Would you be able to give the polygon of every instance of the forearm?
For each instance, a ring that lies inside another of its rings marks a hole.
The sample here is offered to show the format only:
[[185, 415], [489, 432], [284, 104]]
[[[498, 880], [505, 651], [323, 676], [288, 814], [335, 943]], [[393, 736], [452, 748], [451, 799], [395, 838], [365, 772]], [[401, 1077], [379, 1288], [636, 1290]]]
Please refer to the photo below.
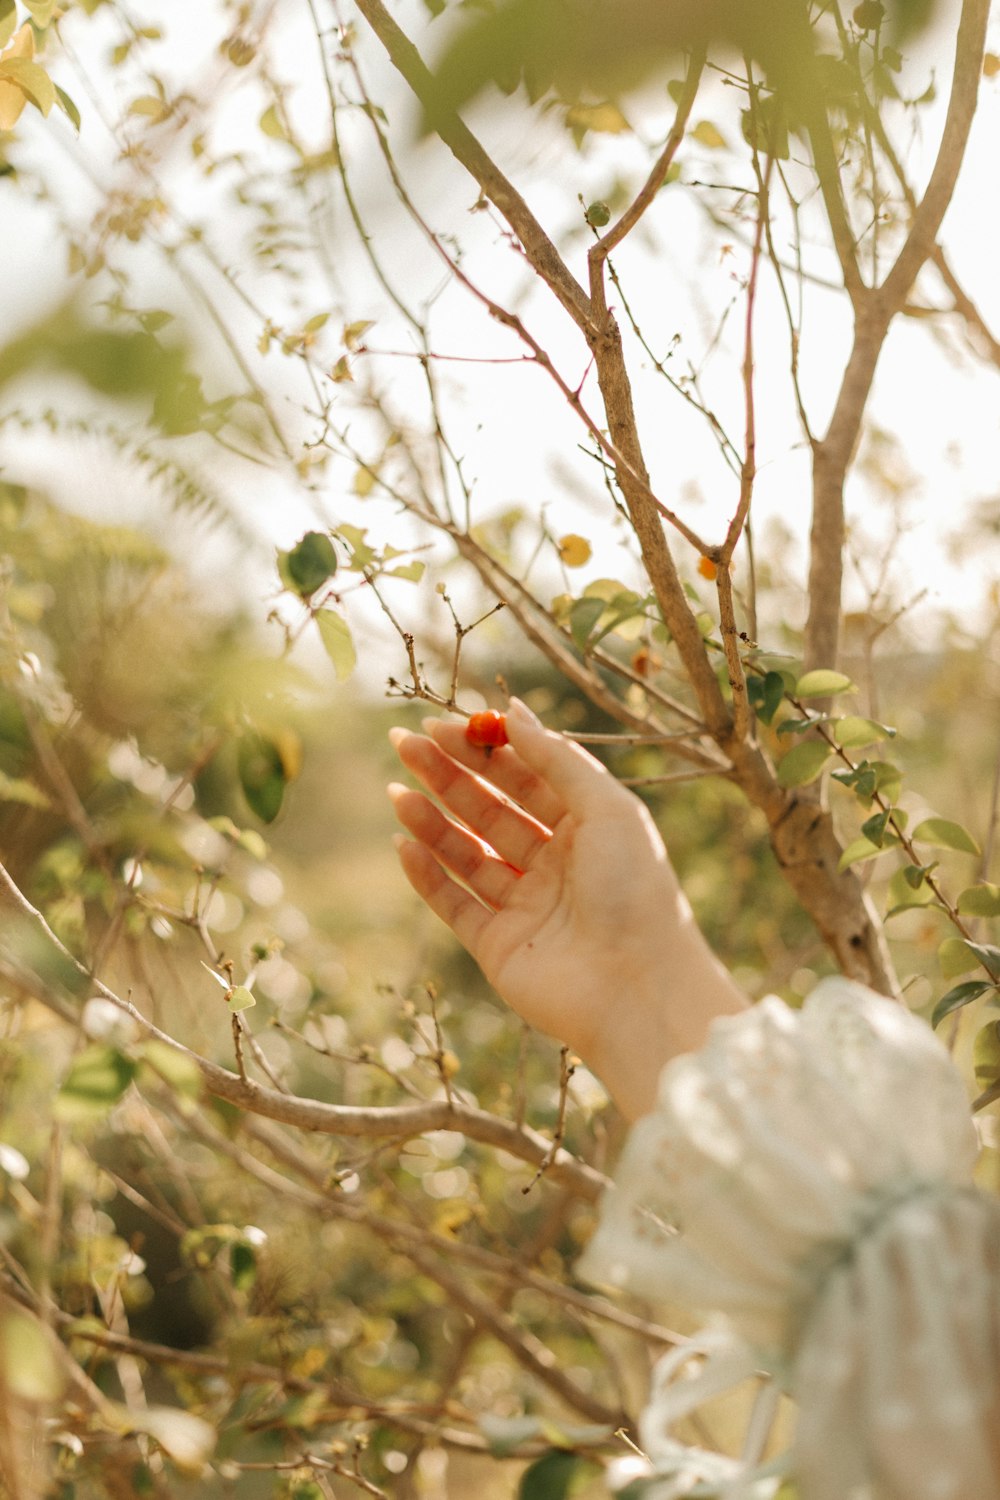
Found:
[[577, 1049], [588, 1067], [601, 1079], [624, 1117], [632, 1122], [655, 1107], [658, 1078], [665, 1064], [681, 1053], [699, 1050], [705, 1044], [712, 1022], [719, 1016], [736, 1014], [748, 1008], [750, 1001], [712, 952], [696, 924], [685, 897], [680, 894], [668, 938], [662, 945], [665, 955], [657, 968], [631, 980], [624, 970], [621, 989], [607, 997], [606, 1020], [600, 1030], [584, 1038]]

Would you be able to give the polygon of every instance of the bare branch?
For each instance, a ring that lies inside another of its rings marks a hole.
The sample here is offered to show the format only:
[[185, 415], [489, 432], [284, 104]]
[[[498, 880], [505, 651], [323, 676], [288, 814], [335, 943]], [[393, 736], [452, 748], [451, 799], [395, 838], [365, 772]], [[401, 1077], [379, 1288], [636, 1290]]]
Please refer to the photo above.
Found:
[[672, 126], [663, 149], [638, 194], [616, 223], [597, 241], [588, 254], [592, 299], [595, 280], [601, 276], [600, 268], [610, 253], [635, 227], [662, 187], [676, 152], [683, 140], [687, 122], [697, 94], [706, 58], [706, 49], [701, 45], [692, 55]]
[[434, 102], [433, 79], [417, 50], [379, 0], [353, 0], [391, 59], [429, 115], [439, 136], [476, 181], [517, 235], [532, 266], [549, 286], [578, 327], [587, 332], [593, 329], [592, 314], [587, 294], [569, 271], [557, 250], [524, 200], [487, 154], [477, 139], [454, 111], [442, 111]]
[[901, 307], [920, 269], [933, 250], [941, 224], [952, 197], [963, 159], [976, 106], [986, 39], [986, 28], [990, 7], [989, 0], [963, 0], [958, 31], [950, 97], [938, 153], [926, 190], [918, 206], [907, 238], [878, 295], [894, 312]]

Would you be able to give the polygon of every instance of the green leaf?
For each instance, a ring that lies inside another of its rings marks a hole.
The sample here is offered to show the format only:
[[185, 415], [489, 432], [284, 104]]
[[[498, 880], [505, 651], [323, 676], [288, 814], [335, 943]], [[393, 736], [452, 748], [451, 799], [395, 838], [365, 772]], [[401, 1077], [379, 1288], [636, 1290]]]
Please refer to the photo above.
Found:
[[1000, 886], [984, 881], [962, 891], [957, 899], [956, 906], [960, 914], [986, 917], [1000, 916]]
[[938, 950], [938, 959], [943, 977], [949, 978], [982, 965], [993, 978], [1000, 980], [1000, 948], [989, 944], [981, 944], [964, 938], [952, 937], [944, 940]]
[[279, 747], [274, 741], [256, 731], [247, 731], [240, 740], [237, 757], [239, 779], [244, 796], [251, 810], [264, 822], [272, 822], [281, 809], [287, 778]]
[[566, 126], [576, 134], [582, 134], [588, 131], [610, 134], [618, 134], [630, 131], [629, 123], [618, 106], [610, 102], [594, 104], [574, 104], [567, 111], [565, 119]]
[[134, 1077], [137, 1065], [117, 1049], [93, 1044], [83, 1050], [73, 1061], [54, 1103], [54, 1113], [57, 1119], [67, 1124], [84, 1123], [102, 1118], [122, 1096]]
[[[823, 715], [813, 715], [803, 718], [786, 718], [777, 726], [777, 732], [779, 736], [803, 733], [819, 725], [829, 723], [829, 716]], [[842, 779], [851, 773], [839, 773], [838, 779]]]
[[356, 653], [349, 627], [344, 619], [332, 609], [317, 610], [314, 616], [318, 627], [322, 643], [334, 667], [338, 681], [345, 681], [351, 674], [356, 664]]
[[375, 550], [366, 542], [367, 530], [343, 522], [337, 529], [337, 536], [346, 546], [350, 554], [349, 569], [356, 571], [363, 571], [372, 564], [376, 556]]
[[873, 859], [883, 852], [882, 848], [870, 842], [867, 838], [859, 837], [847, 845], [843, 851], [838, 862], [838, 871], [842, 872], [854, 864]]
[[596, 1464], [584, 1456], [557, 1449], [545, 1454], [528, 1467], [523, 1473], [517, 1493], [518, 1500], [566, 1500], [599, 1471]]
[[570, 611], [570, 629], [573, 640], [581, 651], [585, 650], [588, 641], [606, 608], [606, 601], [596, 597], [585, 597], [575, 601]]
[[8, 1399], [15, 1398], [44, 1406], [56, 1401], [62, 1392], [64, 1380], [48, 1331], [43, 1323], [12, 1307], [5, 1312], [0, 1323], [0, 1374]]
[[10, 777], [0, 769], [0, 801], [10, 801], [44, 810], [51, 806], [50, 798], [43, 790], [27, 779]]
[[907, 910], [919, 909], [937, 904], [937, 899], [933, 891], [922, 879], [915, 886], [908, 877], [908, 869], [900, 869], [894, 873], [888, 887], [886, 919]]
[[[769, 670], [762, 679], [751, 675], [747, 679], [747, 688], [749, 697], [758, 719], [765, 724], [771, 724], [784, 695], [785, 687], [784, 680], [780, 673]], [[782, 725], [777, 732], [782, 732]]]
[[230, 1268], [233, 1287], [239, 1291], [247, 1291], [253, 1287], [257, 1276], [257, 1256], [253, 1246], [244, 1241], [235, 1241], [230, 1248]]
[[288, 588], [306, 600], [335, 574], [338, 564], [336, 553], [329, 535], [310, 530], [289, 551], [278, 554], [279, 573]]
[[790, 156], [787, 117], [781, 100], [777, 95], [758, 96], [754, 108], [741, 111], [741, 127], [743, 136], [748, 145], [778, 160], [787, 160]]
[[914, 843], [922, 843], [976, 855], [981, 852], [979, 845], [971, 834], [959, 824], [942, 818], [935, 818], [924, 819], [914, 830], [911, 836]]
[[833, 726], [832, 732], [837, 744], [843, 748], [860, 748], [887, 738], [893, 738], [896, 733], [894, 729], [867, 718], [849, 715], [837, 720]]
[[1000, 980], [1000, 947], [990, 944], [984, 944], [965, 939], [967, 946], [994, 979]]
[[251, 991], [243, 986], [238, 986], [230, 991], [226, 998], [227, 1005], [231, 1013], [236, 1014], [255, 1006], [257, 1002]]
[[411, 562], [386, 571], [384, 576], [403, 579], [412, 582], [419, 582], [422, 578], [426, 569], [426, 564], [420, 560], [415, 560]]
[[828, 697], [855, 690], [855, 686], [850, 678], [841, 673], [827, 669], [816, 669], [806, 673], [797, 681], [794, 696], [798, 698]]
[[497, 1458], [507, 1458], [523, 1444], [540, 1435], [542, 1428], [540, 1418], [530, 1415], [520, 1415], [509, 1417], [502, 1417], [487, 1413], [478, 1418], [477, 1425], [488, 1445], [490, 1453]]
[[869, 768], [875, 775], [875, 788], [883, 797], [887, 803], [894, 804], [900, 795], [902, 778], [902, 770], [892, 762], [874, 761], [869, 764]]
[[777, 777], [779, 785], [788, 788], [806, 785], [818, 777], [832, 752], [829, 746], [822, 741], [812, 740], [795, 745], [782, 760], [778, 766]]
[[992, 1020], [981, 1028], [974, 1039], [973, 1050], [974, 1073], [977, 1085], [984, 1090], [990, 1087], [1000, 1079], [1000, 1021]]
[[931, 1019], [931, 1027], [936, 1027], [944, 1017], [954, 1011], [967, 1005], [988, 991], [995, 990], [997, 986], [987, 981], [967, 981], [951, 989], [939, 1000], [934, 1008]]
[[303, 326], [303, 332], [309, 334], [317, 332], [323, 328], [328, 321], [330, 316], [330, 312], [322, 312], [309, 318]]
[[886, 840], [886, 832], [890, 816], [890, 810], [886, 809], [870, 817], [862, 824], [861, 831], [862, 835], [878, 848], [884, 847]]
[[202, 1084], [201, 1072], [194, 1059], [163, 1042], [153, 1039], [144, 1044], [142, 1051], [143, 1063], [161, 1079], [184, 1097], [195, 1098], [200, 1095]]

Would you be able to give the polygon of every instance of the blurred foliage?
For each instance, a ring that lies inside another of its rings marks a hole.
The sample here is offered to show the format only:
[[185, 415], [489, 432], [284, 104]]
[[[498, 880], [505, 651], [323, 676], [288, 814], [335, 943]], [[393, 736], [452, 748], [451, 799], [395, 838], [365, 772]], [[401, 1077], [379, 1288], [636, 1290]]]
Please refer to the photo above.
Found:
[[[498, 0], [483, 7], [472, 8], [443, 50], [426, 101], [428, 125], [442, 112], [455, 110], [476, 96], [488, 81], [509, 94], [522, 82], [533, 101], [551, 93], [571, 105], [585, 96], [606, 99], [620, 96], [673, 67], [684, 53], [712, 48], [720, 59], [752, 59], [798, 117], [810, 112], [811, 97], [823, 87], [822, 61], [818, 55], [813, 9], [802, 0]], [[853, 19], [861, 31], [884, 28], [896, 44], [927, 24], [932, 14], [932, 0], [897, 0], [897, 4], [858, 6]]]
[[[471, 960], [408, 895], [389, 846], [387, 726], [422, 707], [500, 702], [509, 687], [552, 725], [586, 739], [647, 722], [687, 689], [605, 459], [591, 440], [568, 486], [576, 504], [594, 472], [616, 531], [599, 535], [592, 506], [551, 527], [546, 487], [523, 475], [516, 416], [503, 412], [504, 504], [479, 504], [472, 464], [450, 424], [473, 386], [449, 390], [435, 352], [440, 269], [421, 282], [411, 246], [357, 204], [386, 115], [355, 72], [351, 25], [317, 56], [348, 76], [328, 115], [301, 103], [268, 49], [281, 7], [222, 4], [225, 30], [173, 78], [159, 59], [167, 21], [142, 26], [118, 0], [0, 2], [0, 47], [28, 28], [0, 69], [5, 195], [25, 190], [52, 211], [76, 291], [28, 317], [0, 348], [3, 437], [107, 448], [161, 523], [150, 527], [90, 519], [79, 473], [46, 491], [7, 443], [0, 497], [0, 849], [31, 910], [5, 898], [0, 955], [0, 1408], [0, 1470], [14, 1500], [240, 1495], [322, 1500], [354, 1493], [447, 1500], [606, 1495], [605, 1464], [629, 1451], [614, 1432], [639, 1406], [662, 1337], [641, 1308], [611, 1314], [572, 1279], [595, 1212], [587, 1197], [455, 1129], [379, 1139], [287, 1131], [206, 1093], [198, 1066], [113, 1006], [93, 974], [184, 1046], [267, 1087], [330, 1103], [380, 1108], [453, 1098], [551, 1137], [561, 1118], [558, 1051], [502, 1012]], [[825, 779], [839, 836], [887, 930], [914, 1009], [946, 1015], [973, 1090], [997, 1085], [997, 1022], [987, 1019], [1000, 910], [994, 844], [1000, 600], [922, 640], [909, 627], [907, 598], [882, 575], [847, 621], [841, 673], [802, 675], [802, 571], [791, 534], [778, 523], [757, 533], [752, 567], [734, 571], [755, 730], [786, 791]], [[876, 268], [904, 224], [901, 190], [859, 145], [873, 105], [917, 106], [897, 89], [898, 45], [931, 14], [926, 0], [856, 6], [838, 32], [833, 7], [780, 4], [424, 0], [431, 19], [454, 9], [428, 114], [466, 104], [488, 82], [561, 107], [569, 210], [558, 237], [571, 251], [627, 204], [649, 165], [617, 97], [704, 44], [726, 65], [747, 51], [776, 92], [741, 81], [734, 110], [693, 124], [686, 145], [740, 173], [761, 151], [794, 175], [811, 94], [824, 102], [849, 198], [865, 210], [857, 246]], [[774, 861], [764, 821], [727, 777], [687, 769], [667, 736], [593, 748], [650, 805], [711, 944], [754, 996], [774, 988], [795, 1005], [832, 962]], [[101, 108], [121, 103], [99, 206], [32, 161], [26, 129], [71, 130], [76, 108], [52, 80], [66, 65], [56, 28], [86, 21], [98, 37]], [[626, 329], [660, 421], [666, 383], [734, 458], [695, 356], [665, 322], [658, 278], [649, 322]], [[568, 1083], [564, 1147], [580, 1162], [610, 1168], [624, 1132], [599, 1083], [580, 1067]], [[859, 468], [874, 508], [896, 520], [913, 485], [894, 440], [872, 428]], [[725, 693], [715, 561], [677, 546], [682, 584]], [[721, 346], [738, 274], [728, 270], [755, 188], [706, 199], [727, 298], [703, 354]], [[274, 485], [275, 550], [257, 541], [242, 486], [261, 470]], [[955, 547], [961, 557], [997, 546], [996, 502], [984, 500]], [[717, 1447], [738, 1451], [743, 1406], [712, 1412]], [[208, 520], [221, 530], [216, 577], [199, 557]], [[235, 97], [243, 114], [216, 133], [213, 109]], [[160, 256], [181, 314], [147, 273]], [[279, 515], [290, 492], [310, 508], [302, 524]], [[937, 895], [938, 882], [968, 926], [961, 938]], [[356, 230], [370, 279], [341, 248]], [[861, 538], [860, 561], [893, 547]]]

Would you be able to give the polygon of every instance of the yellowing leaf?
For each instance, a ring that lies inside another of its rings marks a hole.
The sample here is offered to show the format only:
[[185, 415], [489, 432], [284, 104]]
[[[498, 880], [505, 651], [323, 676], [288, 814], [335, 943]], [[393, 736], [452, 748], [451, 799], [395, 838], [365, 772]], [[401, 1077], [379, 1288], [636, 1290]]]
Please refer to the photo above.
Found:
[[698, 123], [691, 132], [692, 138], [710, 149], [724, 149], [727, 145], [726, 139], [719, 130], [712, 122], [706, 120]]
[[193, 1474], [199, 1474], [215, 1449], [216, 1430], [202, 1418], [182, 1409], [152, 1406], [141, 1411], [121, 1409], [122, 1430], [130, 1433], [143, 1432], [152, 1437], [179, 1468]]
[[41, 30], [49, 26], [56, 12], [58, 0], [24, 0], [25, 7], [31, 14], [33, 21]]
[[582, 567], [589, 561], [592, 555], [592, 550], [589, 541], [583, 537], [575, 534], [567, 534], [560, 539], [558, 543], [559, 556], [564, 565], [571, 568]]
[[591, 131], [615, 134], [626, 132], [630, 129], [629, 123], [619, 108], [610, 101], [594, 105], [576, 104], [566, 112], [565, 123], [570, 129], [579, 132]]
[[342, 337], [344, 345], [350, 350], [355, 350], [366, 332], [374, 325], [373, 320], [358, 320], [345, 326]]
[[164, 100], [154, 95], [142, 95], [133, 100], [128, 107], [128, 113], [149, 118], [152, 123], [156, 123], [164, 119], [169, 114], [169, 109]]
[[40, 111], [44, 117], [48, 115], [56, 101], [55, 86], [46, 71], [38, 64], [22, 56], [9, 56], [0, 61], [0, 80], [14, 84]]
[[354, 494], [361, 498], [365, 498], [371, 494], [377, 482], [377, 472], [369, 466], [358, 467], [352, 486]]
[[13, 128], [27, 104], [27, 96], [20, 88], [0, 77], [0, 131], [7, 131]]
[[389, 577], [398, 578], [415, 583], [421, 580], [426, 569], [426, 564], [420, 560], [414, 560], [409, 563], [400, 565], [392, 569], [386, 571], [385, 576]]
[[261, 116], [258, 123], [260, 129], [264, 135], [270, 138], [285, 141], [289, 139], [288, 134], [282, 122], [276, 105], [270, 105]]
[[44, 1403], [55, 1401], [61, 1393], [63, 1381], [48, 1332], [43, 1325], [20, 1311], [10, 1311], [3, 1318], [0, 1328], [0, 1371], [6, 1391], [13, 1396], [32, 1403]]
[[[33, 59], [35, 55], [34, 34], [30, 25], [24, 24], [17, 32], [3, 56], [3, 62], [14, 58]], [[12, 13], [16, 20], [16, 13], [12, 9], [11, 13], [4, 14], [2, 24], [5, 32], [4, 41], [8, 41], [13, 33], [13, 28], [8, 29]]]
[[794, 697], [805, 698], [831, 696], [853, 690], [854, 685], [848, 677], [841, 673], [827, 669], [815, 669], [804, 674], [798, 681], [795, 688]]
[[991, 52], [986, 52], [984, 56], [983, 65], [983, 73], [985, 77], [991, 78], [1000, 73], [1000, 56]]

